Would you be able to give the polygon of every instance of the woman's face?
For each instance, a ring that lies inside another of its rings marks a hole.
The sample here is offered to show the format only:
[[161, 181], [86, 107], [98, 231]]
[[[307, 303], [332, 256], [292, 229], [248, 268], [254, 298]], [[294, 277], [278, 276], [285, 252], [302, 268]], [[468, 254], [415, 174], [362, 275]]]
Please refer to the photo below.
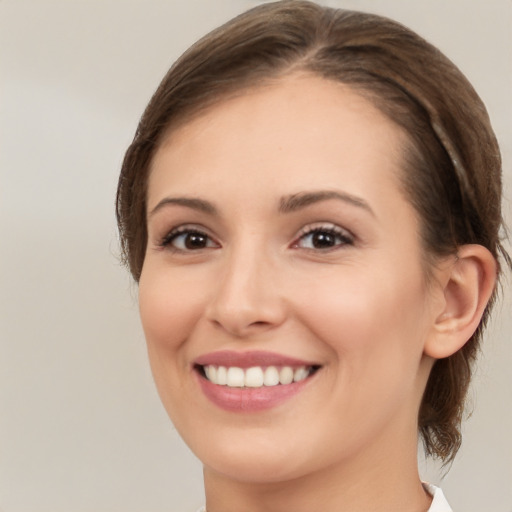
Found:
[[140, 308], [152, 369], [161, 398], [178, 431], [208, 469], [240, 480], [264, 482], [286, 480], [317, 471], [346, 467], [358, 461], [390, 460], [403, 450], [416, 449], [416, 416], [431, 364], [422, 351], [442, 299], [435, 286], [426, 286], [422, 264], [417, 215], [400, 189], [401, 154], [404, 138], [399, 130], [366, 100], [346, 86], [310, 76], [294, 76], [225, 101], [172, 132], [155, 156], [148, 187], [148, 246], [140, 281]]

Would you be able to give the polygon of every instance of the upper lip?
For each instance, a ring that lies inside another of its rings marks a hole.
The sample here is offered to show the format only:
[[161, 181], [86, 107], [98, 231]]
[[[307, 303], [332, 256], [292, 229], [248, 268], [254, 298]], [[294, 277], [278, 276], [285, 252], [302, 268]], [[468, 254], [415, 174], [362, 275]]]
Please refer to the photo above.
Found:
[[293, 367], [306, 366], [320, 366], [315, 363], [276, 353], [265, 351], [252, 351], [240, 352], [224, 350], [202, 355], [195, 359], [194, 364], [200, 366], [213, 365], [218, 366], [248, 368], [258, 366], [268, 367], [269, 366], [289, 366]]

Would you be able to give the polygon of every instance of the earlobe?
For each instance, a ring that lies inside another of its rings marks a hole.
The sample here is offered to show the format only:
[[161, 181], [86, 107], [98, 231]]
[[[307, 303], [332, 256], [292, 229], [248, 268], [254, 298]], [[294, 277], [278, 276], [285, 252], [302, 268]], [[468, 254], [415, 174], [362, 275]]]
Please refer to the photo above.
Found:
[[458, 251], [457, 257], [452, 264], [442, 270], [442, 282], [444, 297], [444, 304], [443, 309], [434, 320], [431, 333], [426, 342], [424, 350], [425, 354], [436, 359], [446, 358], [458, 351], [471, 337], [477, 328], [496, 284], [497, 268], [496, 260], [486, 248], [480, 245], [472, 244], [461, 246]]

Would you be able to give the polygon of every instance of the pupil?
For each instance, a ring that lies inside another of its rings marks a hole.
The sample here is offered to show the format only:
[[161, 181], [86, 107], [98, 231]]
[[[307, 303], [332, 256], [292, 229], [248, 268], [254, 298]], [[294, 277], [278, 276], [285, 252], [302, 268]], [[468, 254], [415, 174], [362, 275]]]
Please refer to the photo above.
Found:
[[317, 248], [321, 248], [332, 247], [335, 243], [335, 239], [334, 235], [329, 233], [324, 232], [320, 232], [313, 235], [313, 245]]
[[192, 233], [187, 236], [185, 241], [185, 245], [187, 249], [193, 249], [204, 248], [206, 245], [206, 238], [204, 235], [197, 233]]

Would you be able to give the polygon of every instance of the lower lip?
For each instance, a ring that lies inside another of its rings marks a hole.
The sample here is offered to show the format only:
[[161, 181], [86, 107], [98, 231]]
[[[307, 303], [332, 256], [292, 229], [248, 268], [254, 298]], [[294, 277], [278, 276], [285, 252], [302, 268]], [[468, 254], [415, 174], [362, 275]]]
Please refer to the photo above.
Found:
[[301, 381], [292, 383], [287, 385], [280, 385], [256, 388], [241, 388], [217, 385], [208, 380], [201, 375], [197, 374], [198, 381], [203, 392], [209, 400], [222, 409], [233, 412], [255, 412], [270, 409], [279, 405], [290, 399], [301, 391], [308, 384], [312, 377], [311, 376]]

